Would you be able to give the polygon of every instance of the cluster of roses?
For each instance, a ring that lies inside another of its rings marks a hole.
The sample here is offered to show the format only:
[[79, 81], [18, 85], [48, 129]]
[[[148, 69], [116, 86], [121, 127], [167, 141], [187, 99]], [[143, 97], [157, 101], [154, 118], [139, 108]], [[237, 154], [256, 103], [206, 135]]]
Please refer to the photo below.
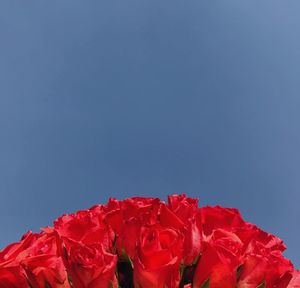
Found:
[[85, 288], [131, 287], [148, 288], [206, 287], [215, 288], [254, 288], [263, 287], [267, 288], [300, 287], [300, 271], [294, 270], [292, 263], [283, 257], [282, 252], [285, 248], [282, 240], [263, 231], [254, 225], [244, 221], [236, 208], [208, 207], [198, 208], [198, 200], [181, 195], [168, 196], [168, 204], [157, 198], [142, 198], [138, 197], [122, 200], [110, 199], [107, 205], [98, 205], [86, 210], [63, 216], [54, 222], [54, 227], [43, 228], [40, 234], [29, 232], [23, 236], [20, 242], [12, 244], [0, 251], [0, 288], [18, 287]]

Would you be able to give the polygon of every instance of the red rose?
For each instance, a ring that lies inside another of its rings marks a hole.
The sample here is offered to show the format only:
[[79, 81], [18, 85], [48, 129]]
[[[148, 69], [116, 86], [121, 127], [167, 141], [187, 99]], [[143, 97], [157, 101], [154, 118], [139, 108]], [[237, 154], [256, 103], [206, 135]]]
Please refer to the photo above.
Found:
[[128, 198], [121, 201], [117, 200], [113, 198], [109, 199], [106, 209], [106, 219], [112, 228], [113, 228], [114, 232], [120, 235], [123, 226], [123, 222], [134, 218], [134, 219], [138, 218], [142, 221], [147, 222], [156, 221], [156, 218], [159, 206], [160, 200], [157, 198], [152, 198], [134, 197], [132, 198]]
[[149, 198], [135, 197], [133, 198], [129, 198], [122, 201], [119, 201], [115, 199], [110, 199], [107, 208], [106, 220], [112, 228], [116, 234], [117, 238], [116, 244], [118, 253], [123, 260], [128, 258], [135, 259], [136, 245], [139, 234], [141, 226], [146, 224], [150, 225], [157, 222], [157, 218], [158, 212], [160, 205], [160, 200], [157, 198]]
[[0, 287], [3, 288], [29, 288], [29, 285], [26, 278], [23, 270], [20, 266], [8, 267], [1, 267], [1, 264], [0, 267]]
[[168, 198], [168, 206], [172, 212], [184, 222], [184, 230], [183, 230], [185, 237], [183, 247], [183, 261], [185, 265], [190, 265], [194, 263], [197, 259], [200, 254], [202, 247], [202, 233], [201, 212], [198, 207], [198, 199], [189, 198], [184, 194], [182, 195], [170, 195]]
[[179, 286], [180, 278], [180, 265], [182, 254], [183, 236], [175, 230], [169, 228], [165, 228], [159, 225], [155, 225], [150, 227], [142, 227], [138, 245], [138, 253], [136, 258], [134, 261], [134, 282], [137, 287], [148, 288], [171, 288]]
[[265, 246], [259, 242], [252, 242], [247, 249], [246, 253], [244, 257], [244, 262], [241, 269], [238, 282], [236, 287], [247, 288], [255, 288], [260, 285], [264, 284], [266, 288], [272, 288], [277, 287], [284, 277], [289, 273], [293, 272], [293, 267], [290, 261], [284, 258], [279, 250], [273, 250]]
[[[237, 227], [232, 229], [238, 236], [242, 241], [243, 241], [245, 250], [253, 249], [250, 247], [255, 247], [255, 243], [260, 243], [262, 246], [271, 250], [278, 250], [282, 252], [284, 251], [286, 247], [281, 239], [277, 237], [262, 230], [256, 226], [252, 224], [248, 223], [246, 223], [241, 227]], [[251, 244], [254, 243], [253, 245]]]
[[193, 281], [193, 287], [199, 288], [207, 282], [209, 282], [209, 288], [230, 288], [235, 287], [236, 279], [236, 273], [239, 263], [243, 243], [235, 234], [221, 229], [219, 229], [214, 231], [212, 235], [204, 245], [203, 253], [196, 268]]
[[64, 215], [56, 220], [54, 223], [54, 228], [62, 239], [69, 239], [89, 245], [91, 244], [100, 243], [108, 249], [111, 249], [114, 239], [114, 235], [113, 231], [109, 228], [103, 220], [103, 217], [100, 212], [95, 209], [91, 210], [79, 211], [74, 214]]
[[50, 228], [45, 228], [43, 232], [39, 234], [34, 234], [30, 232], [24, 235], [19, 243], [16, 243], [9, 246], [1, 252], [2, 259], [6, 259], [6, 261], [1, 264], [11, 268], [10, 272], [18, 273], [21, 281], [25, 274], [27, 280], [31, 285], [33, 287], [44, 287], [47, 282], [52, 288], [61, 287], [70, 287], [68, 282], [67, 275], [61, 256], [61, 244], [54, 230]]
[[68, 283], [68, 278], [64, 264], [61, 257], [54, 256], [48, 255], [38, 255], [40, 256], [28, 257], [22, 261], [22, 265], [24, 268], [29, 281], [32, 287], [45, 287], [46, 283], [50, 288], [69, 288], [70, 286], [69, 281]]
[[237, 227], [243, 227], [246, 222], [242, 218], [238, 210], [233, 208], [225, 208], [218, 206], [211, 207], [207, 206], [200, 209], [201, 211], [203, 230], [203, 234], [208, 237], [216, 229], [223, 229], [231, 231]]
[[24, 257], [25, 252], [35, 240], [37, 238], [37, 234], [34, 234], [30, 231], [23, 235], [20, 242], [14, 243], [9, 245], [4, 249], [0, 253], [0, 287], [7, 288], [16, 288], [25, 287], [23, 288], [29, 287], [29, 283], [28, 283], [24, 269], [20, 266], [20, 262]]
[[70, 240], [68, 244], [69, 249], [68, 254], [68, 271], [69, 271], [73, 287], [80, 288], [96, 288], [101, 287], [105, 288], [118, 287], [116, 275], [115, 275], [117, 260], [117, 256], [109, 253], [104, 250], [102, 244], [97, 244], [88, 246], [81, 243], [72, 241]]
[[51, 228], [44, 228], [42, 232], [36, 236], [36, 238], [27, 249], [20, 254], [20, 265], [23, 267], [27, 277], [32, 287], [43, 287], [47, 284], [52, 288], [66, 288], [70, 287], [68, 280], [67, 272], [62, 258], [62, 244], [56, 232]]
[[168, 206], [176, 215], [182, 219], [188, 219], [193, 218], [198, 209], [198, 199], [190, 198], [185, 195], [186, 194], [182, 194], [180, 195], [169, 195], [168, 198]]
[[50, 227], [41, 228], [42, 232], [38, 234], [34, 234], [34, 241], [31, 242], [29, 246], [20, 253], [18, 258], [19, 258], [21, 262], [26, 258], [35, 256], [44, 255], [54, 256], [61, 257], [63, 254], [62, 247], [62, 243], [58, 235], [54, 229]]
[[22, 260], [23, 256], [25, 250], [26, 251], [38, 237], [38, 234], [34, 234], [30, 231], [28, 232], [22, 236], [21, 241], [16, 243], [11, 244], [4, 249], [0, 252], [0, 263], [6, 262], [10, 262], [12, 266], [13, 265], [18, 265], [21, 258]]
[[112, 254], [113, 250], [114, 233], [105, 222], [102, 207], [93, 207], [92, 209], [84, 211], [80, 211], [74, 214], [64, 216], [55, 221], [54, 228], [61, 238], [66, 251], [66, 255], [65, 262], [72, 281], [72, 285], [77, 288], [110, 287], [117, 287], [115, 271], [116, 270], [117, 256]]

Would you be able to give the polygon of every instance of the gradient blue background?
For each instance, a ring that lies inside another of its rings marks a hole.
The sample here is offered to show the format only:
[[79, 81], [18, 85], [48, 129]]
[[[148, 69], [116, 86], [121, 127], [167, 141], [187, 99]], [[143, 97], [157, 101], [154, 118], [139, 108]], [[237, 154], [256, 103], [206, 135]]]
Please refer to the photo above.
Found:
[[246, 219], [283, 238], [288, 246], [286, 254], [300, 269], [300, 207], [300, 80], [300, 4], [298, 0], [247, 1], [235, 0], [220, 1], [134, 0], [78, 1], [74, 0], [40, 1], [8, 1], [0, 1], [0, 191], [1, 195], [0, 224], [1, 230], [0, 247], [17, 240], [26, 230], [48, 225], [59, 215], [106, 201], [111, 196], [122, 198], [134, 195], [157, 196], [165, 199], [168, 193], [184, 192], [201, 199], [201, 204], [216, 204], [238, 207]]

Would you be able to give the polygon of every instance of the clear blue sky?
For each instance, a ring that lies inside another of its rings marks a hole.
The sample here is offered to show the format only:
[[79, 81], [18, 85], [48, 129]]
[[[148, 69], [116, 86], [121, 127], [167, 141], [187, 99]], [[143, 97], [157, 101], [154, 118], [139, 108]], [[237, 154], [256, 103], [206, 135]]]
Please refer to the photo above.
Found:
[[29, 1], [2, 0], [0, 4], [0, 189], [1, 196], [0, 223], [1, 230], [0, 247], [17, 240], [26, 230], [48, 225], [59, 215], [105, 202], [111, 196], [121, 198], [137, 195], [166, 197], [168, 193], [185, 192], [194, 197], [199, 197], [202, 205], [211, 204], [238, 207], [246, 219], [283, 238], [288, 247], [286, 255], [300, 268], [300, 112], [300, 0], [235, 1], [129, 0], [79, 1], [75, 0]]

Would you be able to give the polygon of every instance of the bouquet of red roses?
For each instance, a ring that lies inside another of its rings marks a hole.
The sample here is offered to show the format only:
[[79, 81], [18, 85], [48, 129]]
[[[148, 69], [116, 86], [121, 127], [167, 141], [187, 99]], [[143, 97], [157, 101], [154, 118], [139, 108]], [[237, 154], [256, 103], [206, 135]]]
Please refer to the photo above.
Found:
[[7, 288], [42, 288], [46, 287], [57, 288], [107, 288], [112, 287], [165, 288], [189, 287], [202, 288], [282, 288], [286, 287], [293, 288], [300, 287], [300, 271], [296, 271], [291, 262], [281, 254], [285, 249], [284, 242], [275, 236], [263, 231], [256, 226], [243, 220], [238, 210], [219, 206], [198, 208], [198, 199], [189, 198], [184, 195], [170, 195], [166, 203], [157, 198], [146, 198], [136, 197], [123, 200], [110, 199], [106, 205], [97, 205], [89, 209], [62, 216], [54, 222], [54, 226], [41, 229], [40, 233], [27, 232], [18, 243], [11, 244], [0, 252], [0, 288]]

